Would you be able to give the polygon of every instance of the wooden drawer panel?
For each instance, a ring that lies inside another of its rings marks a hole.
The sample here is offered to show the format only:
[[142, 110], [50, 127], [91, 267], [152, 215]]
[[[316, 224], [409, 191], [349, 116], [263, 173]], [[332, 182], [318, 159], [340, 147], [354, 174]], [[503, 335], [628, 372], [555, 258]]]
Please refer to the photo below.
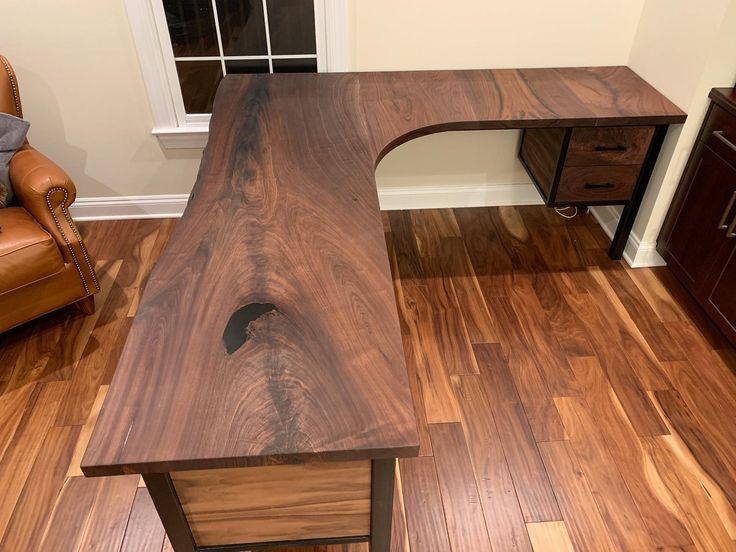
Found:
[[717, 105], [714, 104], [709, 116], [704, 126], [702, 140], [720, 156], [732, 165], [736, 167], [736, 118], [728, 112]]
[[529, 129], [524, 132], [520, 152], [520, 156], [525, 166], [545, 195], [549, 196], [565, 139], [565, 135], [568, 130], [563, 128], [553, 128], [549, 129]]
[[639, 165], [643, 163], [654, 132], [654, 127], [615, 127], [575, 128], [572, 132], [565, 162], [565, 166], [616, 165]]
[[626, 165], [612, 166], [566, 166], [562, 172], [555, 197], [555, 202], [572, 202], [589, 203], [609, 201], [625, 201], [630, 199], [640, 170], [640, 166]]
[[335, 462], [173, 472], [171, 476], [197, 545], [202, 546], [353, 536], [366, 536], [370, 534], [371, 488], [371, 461]]

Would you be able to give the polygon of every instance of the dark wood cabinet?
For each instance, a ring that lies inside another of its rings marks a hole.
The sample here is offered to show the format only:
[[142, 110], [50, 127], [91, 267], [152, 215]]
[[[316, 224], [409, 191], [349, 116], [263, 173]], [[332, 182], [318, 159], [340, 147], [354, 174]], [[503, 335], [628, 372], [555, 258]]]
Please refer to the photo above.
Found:
[[700, 303], [729, 339], [736, 345], [736, 94], [733, 89], [714, 89], [710, 95], [712, 102], [660, 235], [658, 250], [668, 263], [671, 270]]
[[736, 273], [736, 248], [731, 248], [730, 255], [724, 270], [719, 275], [713, 287], [708, 300], [708, 310], [729, 324], [732, 331], [736, 324], [736, 295], [735, 291]]

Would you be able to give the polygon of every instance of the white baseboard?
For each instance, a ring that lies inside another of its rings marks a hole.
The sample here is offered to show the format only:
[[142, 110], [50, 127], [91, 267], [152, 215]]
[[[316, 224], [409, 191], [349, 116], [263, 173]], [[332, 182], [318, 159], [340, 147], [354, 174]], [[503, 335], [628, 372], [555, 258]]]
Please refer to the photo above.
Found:
[[[415, 186], [380, 188], [378, 192], [381, 210], [390, 210], [513, 205], [528, 205], [543, 204], [542, 198], [531, 184], [524, 183], [513, 185], [492, 185], [486, 184], [455, 186], [433, 186], [419, 187]], [[189, 194], [78, 198], [71, 208], [71, 213], [76, 220], [100, 220], [180, 217], [185, 209]]]
[[[640, 238], [633, 232], [631, 232], [624, 250], [623, 257], [632, 268], [660, 266], [665, 266], [666, 263], [656, 250], [656, 241], [642, 242]], [[616, 209], [611, 206], [602, 206], [590, 208], [591, 213], [601, 226], [605, 233], [612, 239], [620, 217]]]
[[442, 185], [432, 186], [378, 187], [378, 193], [381, 210], [425, 209], [517, 205], [532, 205], [543, 204], [543, 200], [533, 185], [529, 183], [495, 185], [482, 183], [474, 185], [462, 185], [452, 186]]
[[172, 194], [168, 195], [130, 196], [87, 198], [78, 198], [69, 210], [75, 220], [109, 220], [155, 218], [175, 218], [181, 216], [187, 204], [189, 194]]
[[[482, 183], [475, 185], [449, 186], [427, 186], [383, 187], [378, 190], [379, 201], [382, 210], [473, 207], [515, 205], [542, 205], [543, 200], [532, 184], [525, 183], [519, 184], [493, 185]], [[78, 198], [71, 208], [72, 216], [77, 220], [102, 220], [181, 217], [189, 197], [187, 193], [164, 195], [134, 196], [91, 198]], [[633, 267], [662, 266], [667, 264], [656, 251], [656, 242], [641, 242], [640, 238], [632, 232], [625, 248], [624, 259]], [[591, 212], [609, 237], [613, 236], [619, 217], [618, 213], [612, 206], [590, 208]]]

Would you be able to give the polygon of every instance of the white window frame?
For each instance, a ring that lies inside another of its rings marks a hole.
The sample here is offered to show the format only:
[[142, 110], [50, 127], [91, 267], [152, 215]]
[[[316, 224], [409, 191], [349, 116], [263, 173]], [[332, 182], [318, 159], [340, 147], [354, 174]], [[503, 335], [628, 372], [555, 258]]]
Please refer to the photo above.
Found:
[[[210, 114], [186, 114], [176, 70], [174, 55], [166, 24], [162, 0], [125, 0], [129, 20], [153, 117], [153, 133], [165, 148], [202, 148], [207, 143]], [[345, 0], [315, 0], [315, 29], [318, 72], [340, 72], [348, 70], [347, 40], [347, 9]]]

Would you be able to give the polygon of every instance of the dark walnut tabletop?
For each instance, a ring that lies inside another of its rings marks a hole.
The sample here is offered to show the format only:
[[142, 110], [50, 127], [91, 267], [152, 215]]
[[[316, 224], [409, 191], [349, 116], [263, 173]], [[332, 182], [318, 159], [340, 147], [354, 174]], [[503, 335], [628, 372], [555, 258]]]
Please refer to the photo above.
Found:
[[298, 462], [409, 456], [418, 453], [418, 441], [373, 171], [380, 158], [393, 147], [416, 136], [448, 130], [683, 123], [685, 114], [627, 67], [592, 68], [319, 74], [240, 75], [224, 77], [217, 94], [208, 142], [191, 199], [169, 243], [151, 275], [82, 465], [86, 475], [160, 472]]

